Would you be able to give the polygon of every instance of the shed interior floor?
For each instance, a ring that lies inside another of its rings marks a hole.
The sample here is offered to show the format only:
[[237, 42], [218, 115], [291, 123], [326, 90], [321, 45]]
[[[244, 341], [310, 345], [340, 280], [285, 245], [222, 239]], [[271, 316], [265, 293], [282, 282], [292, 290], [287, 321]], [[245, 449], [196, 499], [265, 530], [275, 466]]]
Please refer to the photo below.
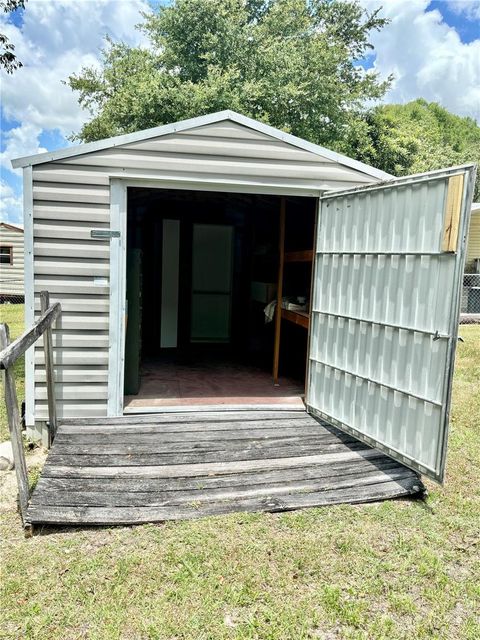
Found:
[[221, 355], [213, 357], [210, 350], [209, 355], [192, 357], [167, 356], [149, 359], [142, 363], [140, 391], [137, 395], [125, 396], [125, 409], [130, 410], [147, 407], [202, 405], [275, 405], [284, 404], [303, 407], [304, 388], [302, 382], [288, 377], [281, 377], [279, 386], [273, 386], [271, 373], [262, 367], [240, 362]]

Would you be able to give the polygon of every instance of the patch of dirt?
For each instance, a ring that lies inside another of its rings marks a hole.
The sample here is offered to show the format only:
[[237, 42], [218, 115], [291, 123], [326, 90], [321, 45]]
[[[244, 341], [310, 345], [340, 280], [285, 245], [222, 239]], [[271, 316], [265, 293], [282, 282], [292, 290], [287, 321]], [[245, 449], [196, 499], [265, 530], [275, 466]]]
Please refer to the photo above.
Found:
[[[7, 471], [0, 471], [0, 513], [8, 512], [17, 510], [17, 496], [18, 490], [17, 486], [16, 471], [14, 469]], [[27, 469], [41, 469], [45, 462], [47, 455], [47, 450], [41, 447], [37, 447], [26, 453]]]

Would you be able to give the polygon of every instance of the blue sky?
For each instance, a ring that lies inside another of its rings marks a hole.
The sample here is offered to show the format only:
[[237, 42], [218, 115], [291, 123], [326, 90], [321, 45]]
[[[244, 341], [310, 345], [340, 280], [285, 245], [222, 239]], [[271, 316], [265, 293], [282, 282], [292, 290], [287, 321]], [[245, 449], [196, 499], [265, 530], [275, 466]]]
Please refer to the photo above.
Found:
[[[467, 3], [457, 3], [457, 8], [455, 8], [454, 3], [450, 3], [445, 0], [435, 0], [430, 2], [427, 8], [428, 11], [439, 10], [445, 23], [456, 30], [460, 38], [463, 43], [469, 43], [480, 37], [480, 25], [479, 21], [480, 15], [480, 3], [475, 3], [475, 0], [472, 0]], [[470, 12], [468, 10], [468, 4], [472, 5]], [[478, 4], [476, 14], [474, 4]], [[462, 7], [465, 10], [461, 11]]]
[[[105, 33], [133, 45], [144, 44], [142, 34], [131, 28], [142, 21], [140, 12], [149, 8], [149, 0], [29, 0], [24, 11], [18, 11], [9, 17], [0, 16], [0, 30], [10, 37], [24, 66], [10, 77], [1, 71], [1, 138], [0, 155], [1, 185], [0, 220], [22, 223], [21, 172], [11, 170], [11, 158], [67, 146], [69, 138], [89, 117], [79, 106], [75, 96], [61, 81], [83, 67], [97, 64]], [[453, 112], [480, 120], [480, 0], [359, 0], [364, 7], [371, 10], [383, 4], [383, 14], [392, 20], [387, 27], [371, 38], [376, 50], [364, 65], [373, 67], [384, 77], [394, 73], [395, 82], [385, 98], [385, 102], [405, 102], [420, 97], [440, 103]]]

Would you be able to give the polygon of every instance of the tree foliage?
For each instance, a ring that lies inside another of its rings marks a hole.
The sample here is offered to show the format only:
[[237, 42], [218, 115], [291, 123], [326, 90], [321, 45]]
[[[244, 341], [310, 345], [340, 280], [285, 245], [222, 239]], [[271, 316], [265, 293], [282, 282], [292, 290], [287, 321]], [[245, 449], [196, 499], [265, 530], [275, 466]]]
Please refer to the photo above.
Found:
[[365, 103], [384, 94], [389, 83], [355, 62], [367, 56], [370, 49], [369, 36], [373, 30], [381, 29], [385, 22], [376, 11], [370, 14], [361, 8], [357, 0], [177, 0], [146, 15], [142, 28], [150, 46], [134, 48], [109, 41], [104, 51], [102, 69], [86, 68], [68, 79], [70, 87], [79, 92], [79, 102], [91, 111], [92, 116], [76, 137], [84, 142], [159, 125], [224, 109], [232, 109], [314, 142], [343, 151], [350, 151], [350, 138], [361, 139], [366, 126], [362, 116]]
[[[7, 73], [13, 73], [13, 71], [23, 66], [14, 53], [15, 47], [9, 40], [9, 38], [4, 34], [0, 32], [0, 68], [4, 68]], [[10, 13], [20, 8], [24, 10], [26, 0], [0, 0], [0, 8], [5, 13]]]
[[[86, 68], [68, 79], [69, 87], [79, 92], [79, 102], [91, 112], [91, 117], [75, 138], [87, 142], [225, 109], [232, 109], [313, 142], [324, 145], [396, 175], [404, 175], [480, 159], [480, 129], [472, 119], [455, 116], [437, 104], [420, 99], [404, 105], [385, 105], [368, 109], [365, 105], [382, 96], [389, 84], [357, 63], [372, 49], [368, 39], [372, 31], [381, 29], [386, 22], [375, 12], [370, 14], [361, 8], [357, 0], [175, 0], [170, 4], [144, 15], [145, 21], [141, 28], [147, 37], [148, 47], [133, 47], [107, 40], [101, 68]], [[476, 197], [480, 199], [480, 189], [477, 183]]]
[[[390, 104], [380, 106], [365, 115], [369, 133], [349, 142], [357, 149], [356, 158], [397, 176], [406, 175], [471, 162], [480, 163], [480, 128], [473, 119], [454, 115], [438, 104], [419, 99], [403, 105]], [[480, 199], [480, 181], [477, 177], [474, 199]]]

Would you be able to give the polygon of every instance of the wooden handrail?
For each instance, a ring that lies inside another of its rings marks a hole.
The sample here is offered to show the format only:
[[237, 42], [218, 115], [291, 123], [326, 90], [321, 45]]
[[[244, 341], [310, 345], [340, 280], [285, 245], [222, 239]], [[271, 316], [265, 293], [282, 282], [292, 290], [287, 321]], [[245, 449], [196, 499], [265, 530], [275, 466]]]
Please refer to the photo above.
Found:
[[[19, 506], [22, 519], [25, 525], [25, 516], [28, 504], [29, 496], [29, 489], [28, 474], [21, 431], [20, 417], [18, 409], [18, 403], [13, 368], [6, 368], [4, 375], [4, 389], [6, 410], [16, 474], [19, 493]], [[7, 324], [0, 324], [0, 347], [4, 349], [9, 345], [9, 329]]]
[[52, 325], [61, 313], [61, 306], [59, 302], [49, 307], [49, 292], [40, 292], [42, 315], [32, 328], [26, 331], [14, 341], [10, 342], [8, 324], [0, 323], [0, 369], [4, 369], [4, 389], [6, 409], [19, 492], [19, 506], [24, 526], [28, 525], [25, 520], [30, 493], [29, 489], [28, 474], [24, 450], [13, 366], [17, 359], [44, 334], [45, 363], [49, 420], [49, 447], [55, 434], [57, 423], [56, 415], [54, 370], [52, 340]]
[[19, 357], [21, 357], [42, 335], [53, 323], [57, 318], [61, 312], [61, 307], [60, 303], [56, 303], [45, 311], [34, 325], [0, 352], [0, 369], [7, 369], [13, 365]]

